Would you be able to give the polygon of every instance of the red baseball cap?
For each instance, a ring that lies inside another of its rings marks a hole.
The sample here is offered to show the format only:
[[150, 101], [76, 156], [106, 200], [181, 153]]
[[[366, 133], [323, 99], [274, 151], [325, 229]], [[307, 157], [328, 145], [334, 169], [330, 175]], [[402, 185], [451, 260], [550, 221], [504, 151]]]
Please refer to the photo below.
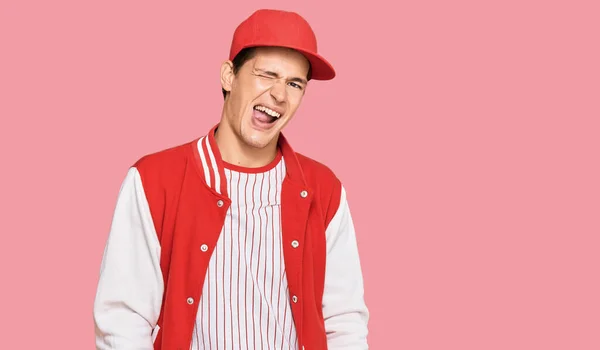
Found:
[[254, 12], [237, 27], [234, 33], [230, 51], [229, 59], [233, 60], [236, 55], [244, 48], [259, 46], [275, 46], [295, 49], [304, 55], [311, 64], [312, 74], [312, 79], [319, 80], [329, 80], [334, 78], [336, 74], [334, 69], [330, 63], [318, 53], [317, 46], [316, 36], [308, 22], [297, 13], [288, 11], [269, 9], [261, 9]]

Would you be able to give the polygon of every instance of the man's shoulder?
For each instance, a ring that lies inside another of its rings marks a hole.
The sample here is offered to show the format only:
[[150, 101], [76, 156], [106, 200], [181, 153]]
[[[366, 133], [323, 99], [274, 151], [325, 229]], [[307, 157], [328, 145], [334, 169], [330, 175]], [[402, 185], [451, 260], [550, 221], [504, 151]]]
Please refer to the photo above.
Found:
[[148, 191], [166, 188], [178, 184], [185, 175], [187, 169], [189, 169], [189, 164], [193, 156], [193, 148], [195, 141], [188, 141], [179, 143], [175, 145], [155, 151], [147, 153], [136, 160], [132, 165], [139, 174], [146, 190]]
[[179, 164], [184, 165], [189, 158], [192, 145], [196, 140], [179, 143], [169, 147], [147, 153], [138, 158], [134, 163], [133, 166], [142, 171], [157, 171], [163, 169], [171, 169]]
[[337, 176], [333, 169], [322, 161], [316, 159], [303, 153], [299, 152], [295, 152], [297, 158], [302, 168], [305, 175], [306, 176], [316, 177], [324, 179], [337, 180]]
[[295, 152], [297, 158], [302, 169], [306, 181], [313, 187], [323, 190], [328, 190], [339, 191], [342, 184], [340, 179], [334, 170], [328, 165], [321, 161], [300, 152]]

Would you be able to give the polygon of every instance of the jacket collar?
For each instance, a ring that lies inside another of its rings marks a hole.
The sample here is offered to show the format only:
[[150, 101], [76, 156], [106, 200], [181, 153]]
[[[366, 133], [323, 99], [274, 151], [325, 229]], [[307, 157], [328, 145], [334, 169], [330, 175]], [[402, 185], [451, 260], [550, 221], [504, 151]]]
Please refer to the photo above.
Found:
[[[221, 196], [228, 197], [226, 180], [223, 160], [215, 139], [215, 133], [219, 123], [211, 128], [207, 134], [198, 138], [191, 143], [194, 159], [200, 175], [206, 184], [211, 190]], [[284, 181], [290, 181], [300, 187], [307, 187], [307, 183], [296, 153], [283, 133], [279, 133], [278, 146], [280, 149], [286, 165], [286, 175]]]

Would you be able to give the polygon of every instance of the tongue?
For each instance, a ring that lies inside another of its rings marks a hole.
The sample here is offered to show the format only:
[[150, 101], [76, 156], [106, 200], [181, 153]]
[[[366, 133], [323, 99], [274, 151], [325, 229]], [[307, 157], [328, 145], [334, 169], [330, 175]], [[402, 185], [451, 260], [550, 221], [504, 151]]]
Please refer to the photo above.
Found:
[[256, 110], [254, 110], [254, 117], [260, 121], [265, 123], [269, 123], [272, 122], [274, 118], [270, 116], [263, 112]]

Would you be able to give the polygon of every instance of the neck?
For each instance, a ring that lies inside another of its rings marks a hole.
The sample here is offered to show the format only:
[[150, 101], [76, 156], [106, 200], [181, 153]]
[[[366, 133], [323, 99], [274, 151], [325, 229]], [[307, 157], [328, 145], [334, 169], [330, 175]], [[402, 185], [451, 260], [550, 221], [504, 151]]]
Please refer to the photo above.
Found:
[[224, 162], [247, 168], [255, 168], [265, 166], [274, 160], [277, 155], [277, 142], [272, 142], [264, 148], [258, 148], [252, 147], [246, 144], [237, 136], [228, 123], [222, 120], [219, 125], [215, 133], [215, 138], [221, 157]]

